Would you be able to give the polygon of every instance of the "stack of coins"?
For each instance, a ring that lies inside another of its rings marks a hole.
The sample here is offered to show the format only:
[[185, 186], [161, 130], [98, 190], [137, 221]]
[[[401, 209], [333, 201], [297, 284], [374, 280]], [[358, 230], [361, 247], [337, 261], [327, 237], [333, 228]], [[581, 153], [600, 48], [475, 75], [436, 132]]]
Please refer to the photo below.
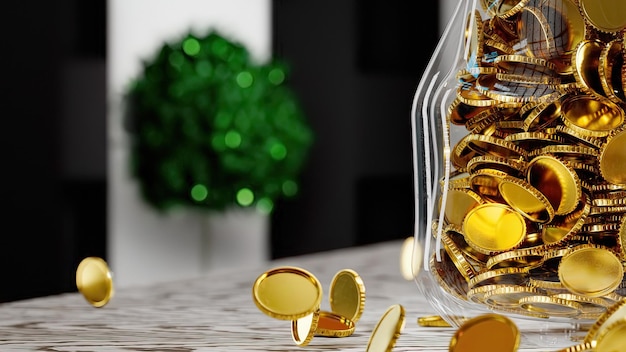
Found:
[[448, 108], [444, 139], [450, 147], [450, 153], [442, 153], [453, 170], [440, 182], [439, 209], [441, 222], [433, 223], [434, 235], [441, 240], [442, 251], [431, 255], [430, 270], [444, 290], [458, 298], [484, 305], [494, 310], [543, 318], [558, 317], [580, 319], [597, 319], [612, 304], [626, 296], [624, 273], [626, 257], [626, 3], [621, 0], [481, 0], [483, 11], [476, 10], [467, 17], [465, 47], [467, 65], [457, 71], [458, 88]]

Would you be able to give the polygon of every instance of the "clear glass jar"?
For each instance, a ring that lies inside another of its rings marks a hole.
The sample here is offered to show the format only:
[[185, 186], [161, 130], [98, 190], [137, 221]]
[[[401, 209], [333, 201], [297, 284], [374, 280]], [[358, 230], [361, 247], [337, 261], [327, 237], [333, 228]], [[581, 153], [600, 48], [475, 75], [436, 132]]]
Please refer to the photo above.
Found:
[[[611, 0], [460, 0], [423, 74], [415, 95], [412, 112], [416, 208], [415, 243], [423, 261], [415, 280], [420, 291], [451, 326], [460, 326], [466, 318], [490, 311], [532, 322], [542, 335], [556, 325], [561, 335], [551, 345], [572, 345], [570, 333], [583, 330], [603, 313], [607, 307], [626, 296], [624, 273], [626, 258], [626, 129], [625, 122], [626, 58], [626, 2]], [[545, 341], [535, 335], [534, 341], [545, 347]]]

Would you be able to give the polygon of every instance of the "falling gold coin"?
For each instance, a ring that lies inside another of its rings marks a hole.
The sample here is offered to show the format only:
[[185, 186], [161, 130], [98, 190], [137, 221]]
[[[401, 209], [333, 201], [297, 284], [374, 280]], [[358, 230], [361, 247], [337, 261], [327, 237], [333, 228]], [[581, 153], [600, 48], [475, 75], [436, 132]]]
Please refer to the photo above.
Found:
[[102, 307], [107, 304], [113, 295], [113, 285], [112, 276], [106, 261], [98, 257], [85, 257], [79, 264], [76, 271], [76, 285], [78, 290], [91, 305], [95, 307]]
[[422, 251], [418, 241], [417, 243], [414, 237], [410, 236], [405, 239], [402, 245], [400, 256], [400, 270], [402, 275], [405, 280], [412, 280], [416, 277], [419, 272], [421, 267], [422, 257]]
[[378, 322], [371, 334], [367, 345], [366, 352], [391, 352], [404, 327], [405, 311], [404, 307], [399, 304], [394, 304], [388, 308]]
[[318, 326], [320, 315], [320, 311], [319, 309], [305, 316], [291, 321], [291, 331], [293, 342], [302, 347], [308, 345], [314, 336]]
[[271, 317], [282, 320], [296, 320], [312, 314], [319, 309], [322, 297], [322, 288], [321, 284], [317, 278], [309, 272], [301, 268], [286, 266], [272, 269], [260, 275], [256, 280], [253, 286], [253, 299], [256, 305], [262, 312]]

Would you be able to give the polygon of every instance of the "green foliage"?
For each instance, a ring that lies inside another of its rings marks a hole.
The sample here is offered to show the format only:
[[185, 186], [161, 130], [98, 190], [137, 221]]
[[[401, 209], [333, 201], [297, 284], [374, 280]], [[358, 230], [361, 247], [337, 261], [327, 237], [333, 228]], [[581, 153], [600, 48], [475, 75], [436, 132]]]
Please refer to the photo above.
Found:
[[152, 60], [143, 62], [143, 70], [127, 91], [125, 125], [131, 141], [131, 168], [133, 176], [138, 179], [144, 199], [159, 210], [167, 210], [176, 206], [190, 206], [218, 210], [230, 206], [257, 206], [261, 211], [270, 212], [279, 197], [296, 195], [298, 188], [298, 179], [313, 141], [313, 134], [295, 94], [287, 85], [287, 65], [275, 59], [266, 64], [255, 64], [244, 46], [229, 40], [214, 30], [204, 36], [186, 35], [178, 42], [164, 44]]

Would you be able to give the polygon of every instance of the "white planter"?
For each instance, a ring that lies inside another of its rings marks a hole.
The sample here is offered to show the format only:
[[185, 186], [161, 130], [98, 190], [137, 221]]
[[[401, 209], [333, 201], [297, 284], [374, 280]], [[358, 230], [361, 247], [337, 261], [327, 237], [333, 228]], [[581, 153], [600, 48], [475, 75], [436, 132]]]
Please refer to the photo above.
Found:
[[220, 268], [249, 266], [261, 264], [269, 260], [271, 256], [270, 247], [270, 216], [253, 208], [237, 208], [228, 209], [222, 212], [209, 212], [202, 217], [201, 250], [201, 263], [203, 271]]

